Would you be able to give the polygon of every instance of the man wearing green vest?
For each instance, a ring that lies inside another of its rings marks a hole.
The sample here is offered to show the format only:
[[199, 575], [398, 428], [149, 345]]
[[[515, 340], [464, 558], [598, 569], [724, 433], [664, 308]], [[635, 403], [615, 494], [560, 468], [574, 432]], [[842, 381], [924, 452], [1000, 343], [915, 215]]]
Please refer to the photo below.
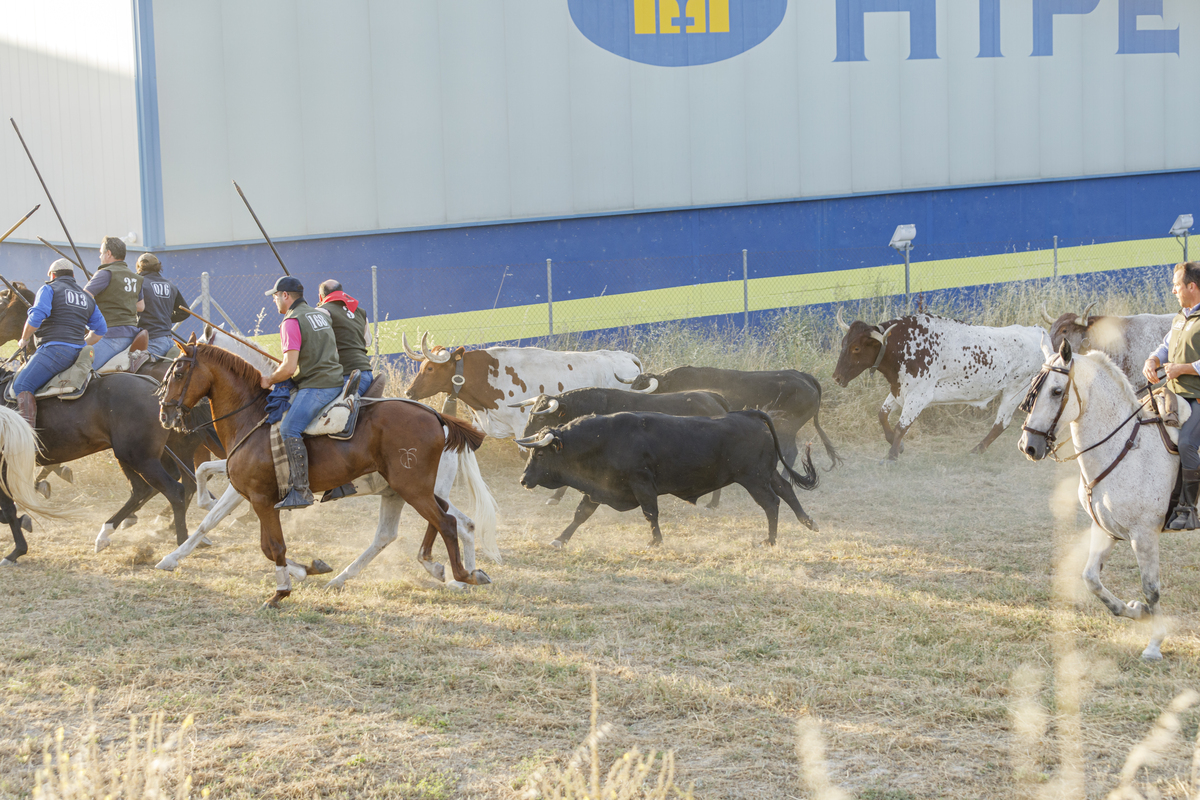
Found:
[[338, 354], [344, 381], [356, 370], [360, 371], [359, 385], [353, 390], [360, 395], [366, 392], [373, 379], [372, 365], [366, 349], [371, 345], [371, 335], [367, 317], [358, 300], [346, 294], [338, 281], [330, 279], [319, 285], [319, 307], [329, 312], [337, 343]]
[[129, 347], [140, 330], [137, 325], [139, 312], [143, 311], [145, 306], [141, 296], [143, 279], [125, 263], [126, 243], [118, 237], [105, 236], [100, 245], [100, 267], [84, 288], [95, 300], [108, 325], [108, 330], [103, 338], [89, 339], [88, 343], [94, 345], [93, 369], [98, 370], [116, 355]]
[[262, 378], [261, 386], [265, 389], [292, 378], [299, 389], [281, 423], [281, 432], [289, 465], [290, 485], [288, 493], [275, 507], [281, 509], [301, 508], [313, 504], [313, 496], [309, 488], [307, 451], [302, 436], [304, 428], [315, 418], [322, 408], [340, 395], [343, 384], [335, 336], [327, 311], [309, 306], [304, 300], [302, 283], [294, 277], [284, 275], [265, 294], [272, 296], [279, 312], [285, 316], [280, 328], [283, 361], [273, 374]]
[[1182, 490], [1175, 513], [1166, 527], [1172, 530], [1191, 530], [1200, 527], [1197, 515], [1197, 495], [1200, 485], [1200, 405], [1197, 401], [1200, 397], [1200, 262], [1177, 263], [1174, 272], [1172, 290], [1182, 307], [1163, 343], [1145, 362], [1143, 374], [1151, 384], [1157, 381], [1156, 371], [1161, 367], [1165, 371], [1168, 387], [1191, 405], [1191, 415], [1180, 429], [1178, 446], [1183, 473]]

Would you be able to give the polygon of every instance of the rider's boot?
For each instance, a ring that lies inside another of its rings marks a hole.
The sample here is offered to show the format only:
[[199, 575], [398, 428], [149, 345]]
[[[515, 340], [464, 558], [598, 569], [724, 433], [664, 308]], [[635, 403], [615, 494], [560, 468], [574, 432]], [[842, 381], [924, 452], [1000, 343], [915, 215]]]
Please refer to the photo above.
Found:
[[298, 437], [283, 439], [289, 467], [290, 481], [290, 488], [283, 500], [275, 505], [276, 509], [286, 510], [306, 507], [313, 504], [314, 499], [309, 487], [308, 460], [307, 450], [303, 438]]
[[35, 428], [37, 409], [36, 400], [32, 392], [24, 391], [17, 395], [17, 402], [18, 412], [23, 419], [29, 424], [31, 428]]
[[1193, 470], [1183, 470], [1181, 494], [1173, 516], [1167, 526], [1167, 530], [1192, 530], [1200, 528], [1200, 522], [1197, 515], [1197, 496], [1200, 489], [1200, 469]]

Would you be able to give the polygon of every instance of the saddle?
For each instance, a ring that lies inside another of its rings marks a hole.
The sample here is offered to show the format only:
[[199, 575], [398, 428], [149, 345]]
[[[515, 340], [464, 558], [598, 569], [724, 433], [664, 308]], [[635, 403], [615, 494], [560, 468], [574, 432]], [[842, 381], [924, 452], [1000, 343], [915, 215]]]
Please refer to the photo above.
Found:
[[[93, 346], [85, 345], [80, 351], [75, 362], [72, 366], [56, 375], [34, 394], [35, 399], [55, 397], [65, 401], [76, 400], [84, 394], [94, 373], [91, 369], [94, 357]], [[4, 400], [10, 404], [17, 402], [13, 389], [11, 378], [4, 389]]]
[[151, 357], [148, 351], [149, 341], [148, 331], [140, 330], [129, 347], [115, 355], [98, 370], [98, 374], [107, 374], [117, 372], [123, 372], [136, 373]]

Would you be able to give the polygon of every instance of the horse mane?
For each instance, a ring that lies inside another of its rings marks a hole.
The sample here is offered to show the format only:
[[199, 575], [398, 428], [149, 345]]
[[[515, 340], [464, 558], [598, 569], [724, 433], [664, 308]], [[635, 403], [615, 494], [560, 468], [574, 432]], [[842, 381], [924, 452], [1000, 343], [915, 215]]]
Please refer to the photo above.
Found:
[[1093, 350], [1085, 354], [1077, 354], [1075, 358], [1087, 359], [1102, 370], [1107, 372], [1113, 381], [1122, 388], [1127, 399], [1131, 405], [1140, 404], [1135, 391], [1126, 374], [1119, 368], [1108, 354], [1099, 350]]
[[195, 345], [197, 357], [203, 355], [205, 359], [229, 370], [248, 384], [256, 388], [260, 386], [262, 374], [257, 368], [241, 357], [219, 346], [199, 343]]

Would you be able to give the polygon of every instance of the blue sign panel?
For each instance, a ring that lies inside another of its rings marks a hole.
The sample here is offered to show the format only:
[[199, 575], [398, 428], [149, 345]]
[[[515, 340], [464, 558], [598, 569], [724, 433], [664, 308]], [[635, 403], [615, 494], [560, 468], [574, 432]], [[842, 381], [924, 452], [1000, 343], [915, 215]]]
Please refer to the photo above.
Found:
[[568, 0], [572, 19], [583, 35], [600, 47], [619, 56], [642, 63], [672, 67], [702, 65], [724, 60], [748, 51], [768, 38], [784, 19], [788, 0]]

